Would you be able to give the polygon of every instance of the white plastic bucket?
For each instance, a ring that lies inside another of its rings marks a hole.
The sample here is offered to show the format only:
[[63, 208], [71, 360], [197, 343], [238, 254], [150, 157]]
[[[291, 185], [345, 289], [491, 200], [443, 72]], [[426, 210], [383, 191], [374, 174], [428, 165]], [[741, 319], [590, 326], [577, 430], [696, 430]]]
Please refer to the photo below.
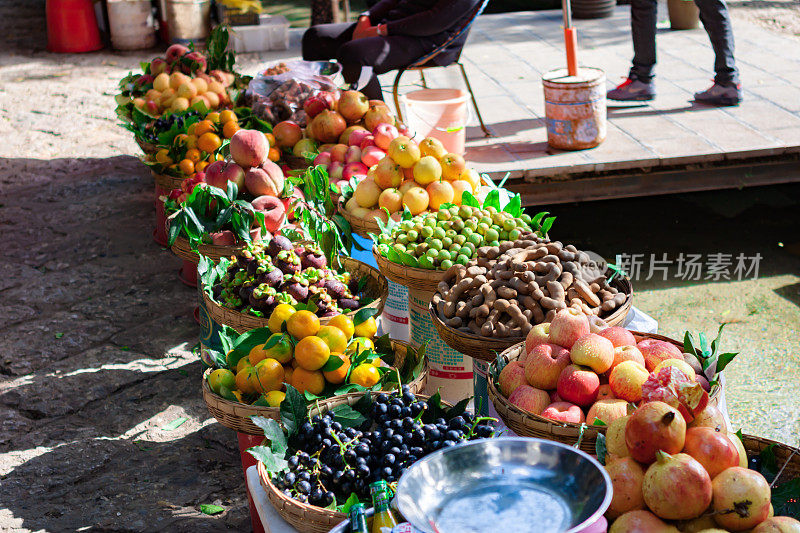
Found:
[[408, 127], [417, 134], [415, 138], [419, 141], [426, 137], [432, 137], [440, 140], [449, 153], [463, 154], [465, 150], [466, 127], [469, 120], [468, 111], [468, 94], [465, 90], [450, 88], [431, 89], [427, 88], [410, 92], [402, 96], [405, 107]]
[[409, 316], [409, 291], [408, 287], [396, 283], [388, 279], [388, 286], [389, 292], [382, 315], [383, 321], [383, 332], [389, 334], [390, 338], [408, 343], [410, 339]]
[[409, 306], [411, 339], [410, 343], [417, 347], [427, 341], [426, 355], [428, 360], [428, 375], [426, 387], [426, 394], [433, 394], [438, 390], [444, 400], [454, 404], [473, 395], [473, 384], [472, 359], [450, 348], [439, 336], [434, 325], [428, 309], [433, 292], [409, 289]]
[[108, 0], [107, 7], [111, 38], [113, 48], [119, 50], [134, 50], [151, 48], [156, 45], [155, 23], [150, 0]]

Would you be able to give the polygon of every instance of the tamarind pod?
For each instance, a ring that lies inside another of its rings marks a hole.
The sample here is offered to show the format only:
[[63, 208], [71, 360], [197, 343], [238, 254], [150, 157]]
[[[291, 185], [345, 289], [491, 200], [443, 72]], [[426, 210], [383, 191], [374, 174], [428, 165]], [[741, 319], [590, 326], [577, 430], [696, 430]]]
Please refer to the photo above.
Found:
[[470, 302], [473, 308], [479, 306], [484, 302], [484, 298], [482, 294], [479, 292], [473, 296], [472, 297], [471, 302]]
[[546, 286], [551, 298], [560, 301], [564, 301], [565, 297], [565, 291], [563, 286], [559, 282], [555, 281], [547, 281]]
[[448, 293], [451, 287], [450, 284], [447, 283], [441, 280], [437, 286], [437, 291], [442, 294], [445, 295]]
[[476, 265], [472, 265], [466, 268], [466, 275], [473, 278], [484, 273], [484, 270], [480, 267]]
[[589, 287], [584, 281], [580, 280], [576, 280], [573, 285], [581, 299], [582, 299], [591, 307], [596, 307], [600, 306], [601, 302], [597, 295], [592, 292]]
[[497, 293], [500, 298], [503, 298], [508, 300], [516, 298], [518, 294], [517, 291], [510, 287], [506, 286], [502, 286], [497, 289]]
[[556, 315], [557, 311], [553, 309], [551, 309], [546, 313], [544, 317], [543, 322], [552, 322], [553, 319]]
[[544, 312], [540, 306], [536, 306], [536, 307], [532, 309], [533, 315], [533, 322], [537, 324], [544, 322], [545, 322], [545, 317], [546, 319]]
[[462, 319], [457, 317], [456, 317], [448, 319], [444, 323], [448, 326], [454, 328], [460, 328], [462, 324]]
[[489, 266], [490, 261], [488, 258], [479, 256], [477, 259], [477, 265], [485, 269]]
[[500, 242], [499, 249], [501, 253], [505, 253], [509, 250], [514, 247], [514, 242], [510, 241], [505, 241], [501, 243]]
[[544, 299], [544, 293], [541, 288], [538, 287], [538, 284], [537, 288], [531, 292], [531, 295], [535, 300], [540, 301], [543, 297]]
[[610, 300], [612, 300], [614, 296], [610, 291], [604, 290], [600, 290], [597, 294], [603, 302]]
[[573, 276], [580, 279], [582, 275], [581, 270], [580, 272], [580, 267], [577, 262], [573, 261], [568, 261], [566, 262], [562, 262], [562, 270], [566, 272], [570, 272]]
[[522, 312], [528, 322], [529, 324], [533, 318], [533, 311], [527, 308], [522, 311]]
[[557, 255], [562, 262], [569, 261], [574, 261], [576, 258], [576, 253], [565, 250], [561, 249], [563, 250], [559, 251]]
[[563, 246], [561, 242], [559, 241], [555, 241], [546, 245], [546, 248], [549, 254], [558, 254], [561, 250]]
[[572, 273], [568, 272], [562, 272], [560, 282], [564, 290], [570, 287], [574, 281], [574, 277]]
[[543, 297], [539, 302], [542, 307], [549, 310], [557, 309], [559, 303], [563, 303], [555, 299], [548, 296], [549, 297]]
[[594, 282], [589, 285], [590, 290], [594, 293], [598, 293], [601, 289], [601, 287], [598, 283]]
[[571, 252], [576, 253], [578, 252], [577, 248], [574, 245], [570, 244], [565, 246], [565, 249]]
[[462, 301], [456, 311], [456, 317], [463, 319], [469, 318], [470, 313], [473, 308], [472, 304], [467, 302]]
[[525, 309], [533, 311], [536, 308], [540, 307], [538, 303], [530, 295], [524, 295], [519, 298], [520, 305], [521, 303]]
[[625, 294], [623, 293], [619, 293], [614, 296], [613, 300], [617, 306], [620, 306], [625, 303], [626, 299], [627, 299]]
[[478, 325], [475, 320], [471, 320], [468, 324], [468, 329], [473, 333], [477, 335], [480, 335], [481, 331], [481, 329]]

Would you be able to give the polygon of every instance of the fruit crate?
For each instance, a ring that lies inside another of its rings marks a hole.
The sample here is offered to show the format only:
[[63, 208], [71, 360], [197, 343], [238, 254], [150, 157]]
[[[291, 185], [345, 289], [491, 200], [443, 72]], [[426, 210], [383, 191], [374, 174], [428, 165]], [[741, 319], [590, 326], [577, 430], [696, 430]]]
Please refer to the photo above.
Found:
[[238, 53], [262, 52], [276, 50], [289, 50], [289, 22], [284, 16], [276, 15], [266, 19], [262, 19], [259, 24], [232, 27], [230, 34], [230, 39], [228, 47]]

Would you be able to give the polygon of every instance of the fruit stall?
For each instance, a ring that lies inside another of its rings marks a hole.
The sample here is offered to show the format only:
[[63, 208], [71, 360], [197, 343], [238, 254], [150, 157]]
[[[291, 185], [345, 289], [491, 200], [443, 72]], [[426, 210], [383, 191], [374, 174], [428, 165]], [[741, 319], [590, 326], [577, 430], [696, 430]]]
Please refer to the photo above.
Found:
[[233, 430], [230, 446], [240, 448], [254, 531], [484, 532], [500, 519], [515, 531], [654, 532], [800, 532], [800, 450], [748, 434], [730, 425], [725, 398], [725, 370], [737, 354], [723, 351], [722, 327], [713, 340], [688, 330], [681, 340], [658, 335], [654, 321], [634, 306], [634, 286], [624, 272], [558, 236], [555, 216], [523, 208], [521, 199], [476, 170], [435, 136], [420, 138], [385, 105], [341, 84], [338, 64], [295, 61], [266, 65], [252, 77], [237, 72], [224, 26], [213, 31], [203, 52], [177, 44], [121, 81], [116, 113], [141, 148], [154, 180], [154, 240], [174, 255], [178, 280], [197, 289], [198, 356], [206, 366], [196, 388], [216, 422]]

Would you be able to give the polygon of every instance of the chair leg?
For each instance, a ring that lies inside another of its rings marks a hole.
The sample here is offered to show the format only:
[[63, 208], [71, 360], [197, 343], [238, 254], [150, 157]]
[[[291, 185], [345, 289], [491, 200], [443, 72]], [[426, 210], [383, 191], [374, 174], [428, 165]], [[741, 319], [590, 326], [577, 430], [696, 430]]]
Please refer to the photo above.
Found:
[[393, 86], [393, 97], [396, 109], [397, 116], [399, 121], [403, 122], [402, 112], [399, 100], [399, 85], [401, 77], [405, 71], [405, 69], [399, 69], [395, 78]]
[[467, 89], [470, 94], [472, 102], [478, 118], [481, 127], [486, 137], [491, 136], [490, 132], [486, 126], [483, 120], [473, 91], [467, 76], [466, 71], [463, 64], [459, 60], [458, 64], [464, 81]]
[[421, 81], [423, 88], [428, 88], [427, 82], [425, 78], [424, 71], [421, 67], [420, 69], [418, 69], [420, 75]]
[[349, 0], [343, 0], [344, 10], [344, 22], [350, 22], [350, 4]]

